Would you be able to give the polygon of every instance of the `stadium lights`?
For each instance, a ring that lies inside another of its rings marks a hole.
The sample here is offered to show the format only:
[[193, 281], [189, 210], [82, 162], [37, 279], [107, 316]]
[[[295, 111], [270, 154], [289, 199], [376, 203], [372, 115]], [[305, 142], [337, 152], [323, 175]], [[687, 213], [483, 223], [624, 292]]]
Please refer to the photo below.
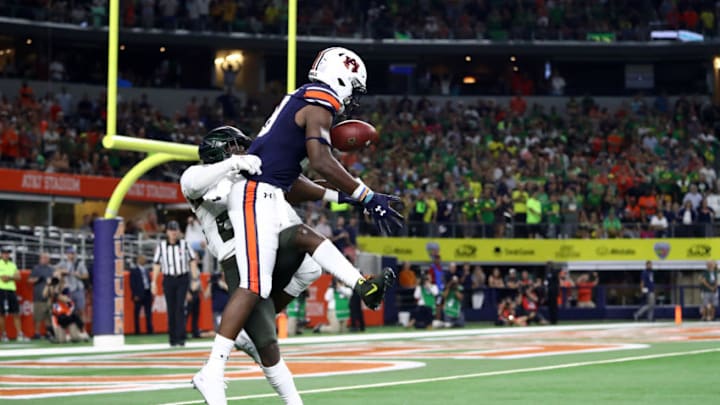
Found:
[[476, 82], [476, 78], [473, 76], [466, 76], [464, 77], [463, 78], [463, 84], [475, 84]]
[[26, 41], [26, 45], [30, 45], [32, 44], [32, 40], [31, 38], [27, 38]]
[[6, 52], [8, 55], [12, 53], [12, 49], [8, 48], [6, 51]]
[[713, 59], [713, 65], [715, 70], [720, 70], [720, 56], [715, 56]]
[[467, 55], [466, 57], [465, 55], [465, 60], [466, 62], [470, 62], [472, 60], [471, 56]]
[[163, 53], [167, 50], [166, 49], [163, 45], [161, 48], [160, 46], [160, 52]]
[[513, 66], [513, 70], [514, 72], [518, 72], [519, 70], [520, 69], [516, 66]]
[[515, 62], [516, 61], [516, 57], [514, 56], [510, 56], [510, 60], [511, 62]]
[[0, 50], [0, 56], [2, 56], [6, 53], [5, 52], [4, 50]]
[[125, 45], [123, 44], [124, 45], [120, 45], [119, 49], [122, 51], [126, 50], [125, 49]]
[[223, 52], [218, 52], [217, 56], [214, 60], [215, 65], [219, 66], [227, 62], [234, 65], [241, 65], [244, 60], [244, 56], [241, 51], [227, 51]]

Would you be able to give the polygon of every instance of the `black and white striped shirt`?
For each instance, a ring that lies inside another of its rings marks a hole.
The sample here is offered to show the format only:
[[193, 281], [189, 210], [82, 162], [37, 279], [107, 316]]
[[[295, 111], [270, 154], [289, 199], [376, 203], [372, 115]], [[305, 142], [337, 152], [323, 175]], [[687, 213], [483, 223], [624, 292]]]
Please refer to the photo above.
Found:
[[154, 256], [153, 263], [161, 265], [161, 271], [164, 276], [180, 276], [188, 273], [190, 270], [189, 262], [196, 259], [197, 255], [190, 247], [185, 239], [180, 239], [174, 244], [169, 244], [167, 240], [163, 240], [157, 245]]

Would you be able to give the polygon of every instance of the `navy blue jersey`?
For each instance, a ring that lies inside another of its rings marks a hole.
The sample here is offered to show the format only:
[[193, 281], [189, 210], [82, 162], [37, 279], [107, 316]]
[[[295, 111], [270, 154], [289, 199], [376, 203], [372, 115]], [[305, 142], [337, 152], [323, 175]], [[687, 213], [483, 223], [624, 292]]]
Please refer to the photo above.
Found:
[[340, 109], [342, 104], [337, 95], [329, 86], [321, 83], [310, 83], [302, 86], [293, 93], [286, 95], [269, 118], [248, 150], [248, 154], [258, 155], [262, 161], [262, 175], [249, 176], [249, 179], [274, 185], [288, 191], [292, 184], [302, 172], [301, 163], [307, 156], [305, 128], [299, 127], [295, 121], [295, 116], [298, 111], [309, 104], [318, 105], [326, 108], [335, 116]]
[[643, 271], [641, 276], [642, 278], [644, 288], [647, 288], [647, 291], [650, 293], [654, 292], [654, 275], [652, 270], [647, 270], [647, 269]]

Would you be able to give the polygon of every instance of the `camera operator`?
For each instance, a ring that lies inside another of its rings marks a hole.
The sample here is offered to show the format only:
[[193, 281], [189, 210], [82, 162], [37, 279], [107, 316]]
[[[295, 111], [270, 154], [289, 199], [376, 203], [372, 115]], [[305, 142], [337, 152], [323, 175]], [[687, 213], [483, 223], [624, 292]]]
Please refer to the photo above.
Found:
[[444, 315], [446, 326], [453, 327], [463, 327], [465, 323], [464, 315], [462, 307], [463, 297], [463, 287], [460, 283], [458, 276], [452, 276], [442, 294], [444, 305]]
[[[62, 343], [71, 340], [75, 342], [82, 340], [90, 340], [84, 329], [83, 321], [75, 309], [75, 305], [70, 295], [70, 290], [64, 284], [61, 279], [62, 275], [60, 272], [56, 272], [47, 283], [43, 292], [43, 296], [47, 299], [52, 309], [52, 316], [55, 338], [55, 342]], [[69, 337], [66, 335], [69, 331]]]
[[434, 318], [435, 318], [436, 302], [439, 292], [437, 285], [432, 280], [432, 278], [429, 272], [425, 272], [422, 277], [422, 281], [417, 286], [414, 293], [414, 297], [418, 305], [413, 314], [410, 324], [415, 326], [416, 328], [423, 329], [431, 326]]

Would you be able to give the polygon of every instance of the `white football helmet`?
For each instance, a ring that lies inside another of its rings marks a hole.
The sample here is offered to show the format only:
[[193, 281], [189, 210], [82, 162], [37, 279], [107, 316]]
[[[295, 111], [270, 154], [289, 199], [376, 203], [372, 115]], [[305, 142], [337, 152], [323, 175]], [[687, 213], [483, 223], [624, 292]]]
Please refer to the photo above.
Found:
[[336, 92], [343, 104], [343, 108], [357, 105], [358, 97], [366, 92], [367, 71], [364, 63], [360, 57], [354, 52], [342, 47], [332, 47], [320, 51], [315, 60], [309, 72], [308, 77], [312, 82], [321, 82], [329, 86]]

